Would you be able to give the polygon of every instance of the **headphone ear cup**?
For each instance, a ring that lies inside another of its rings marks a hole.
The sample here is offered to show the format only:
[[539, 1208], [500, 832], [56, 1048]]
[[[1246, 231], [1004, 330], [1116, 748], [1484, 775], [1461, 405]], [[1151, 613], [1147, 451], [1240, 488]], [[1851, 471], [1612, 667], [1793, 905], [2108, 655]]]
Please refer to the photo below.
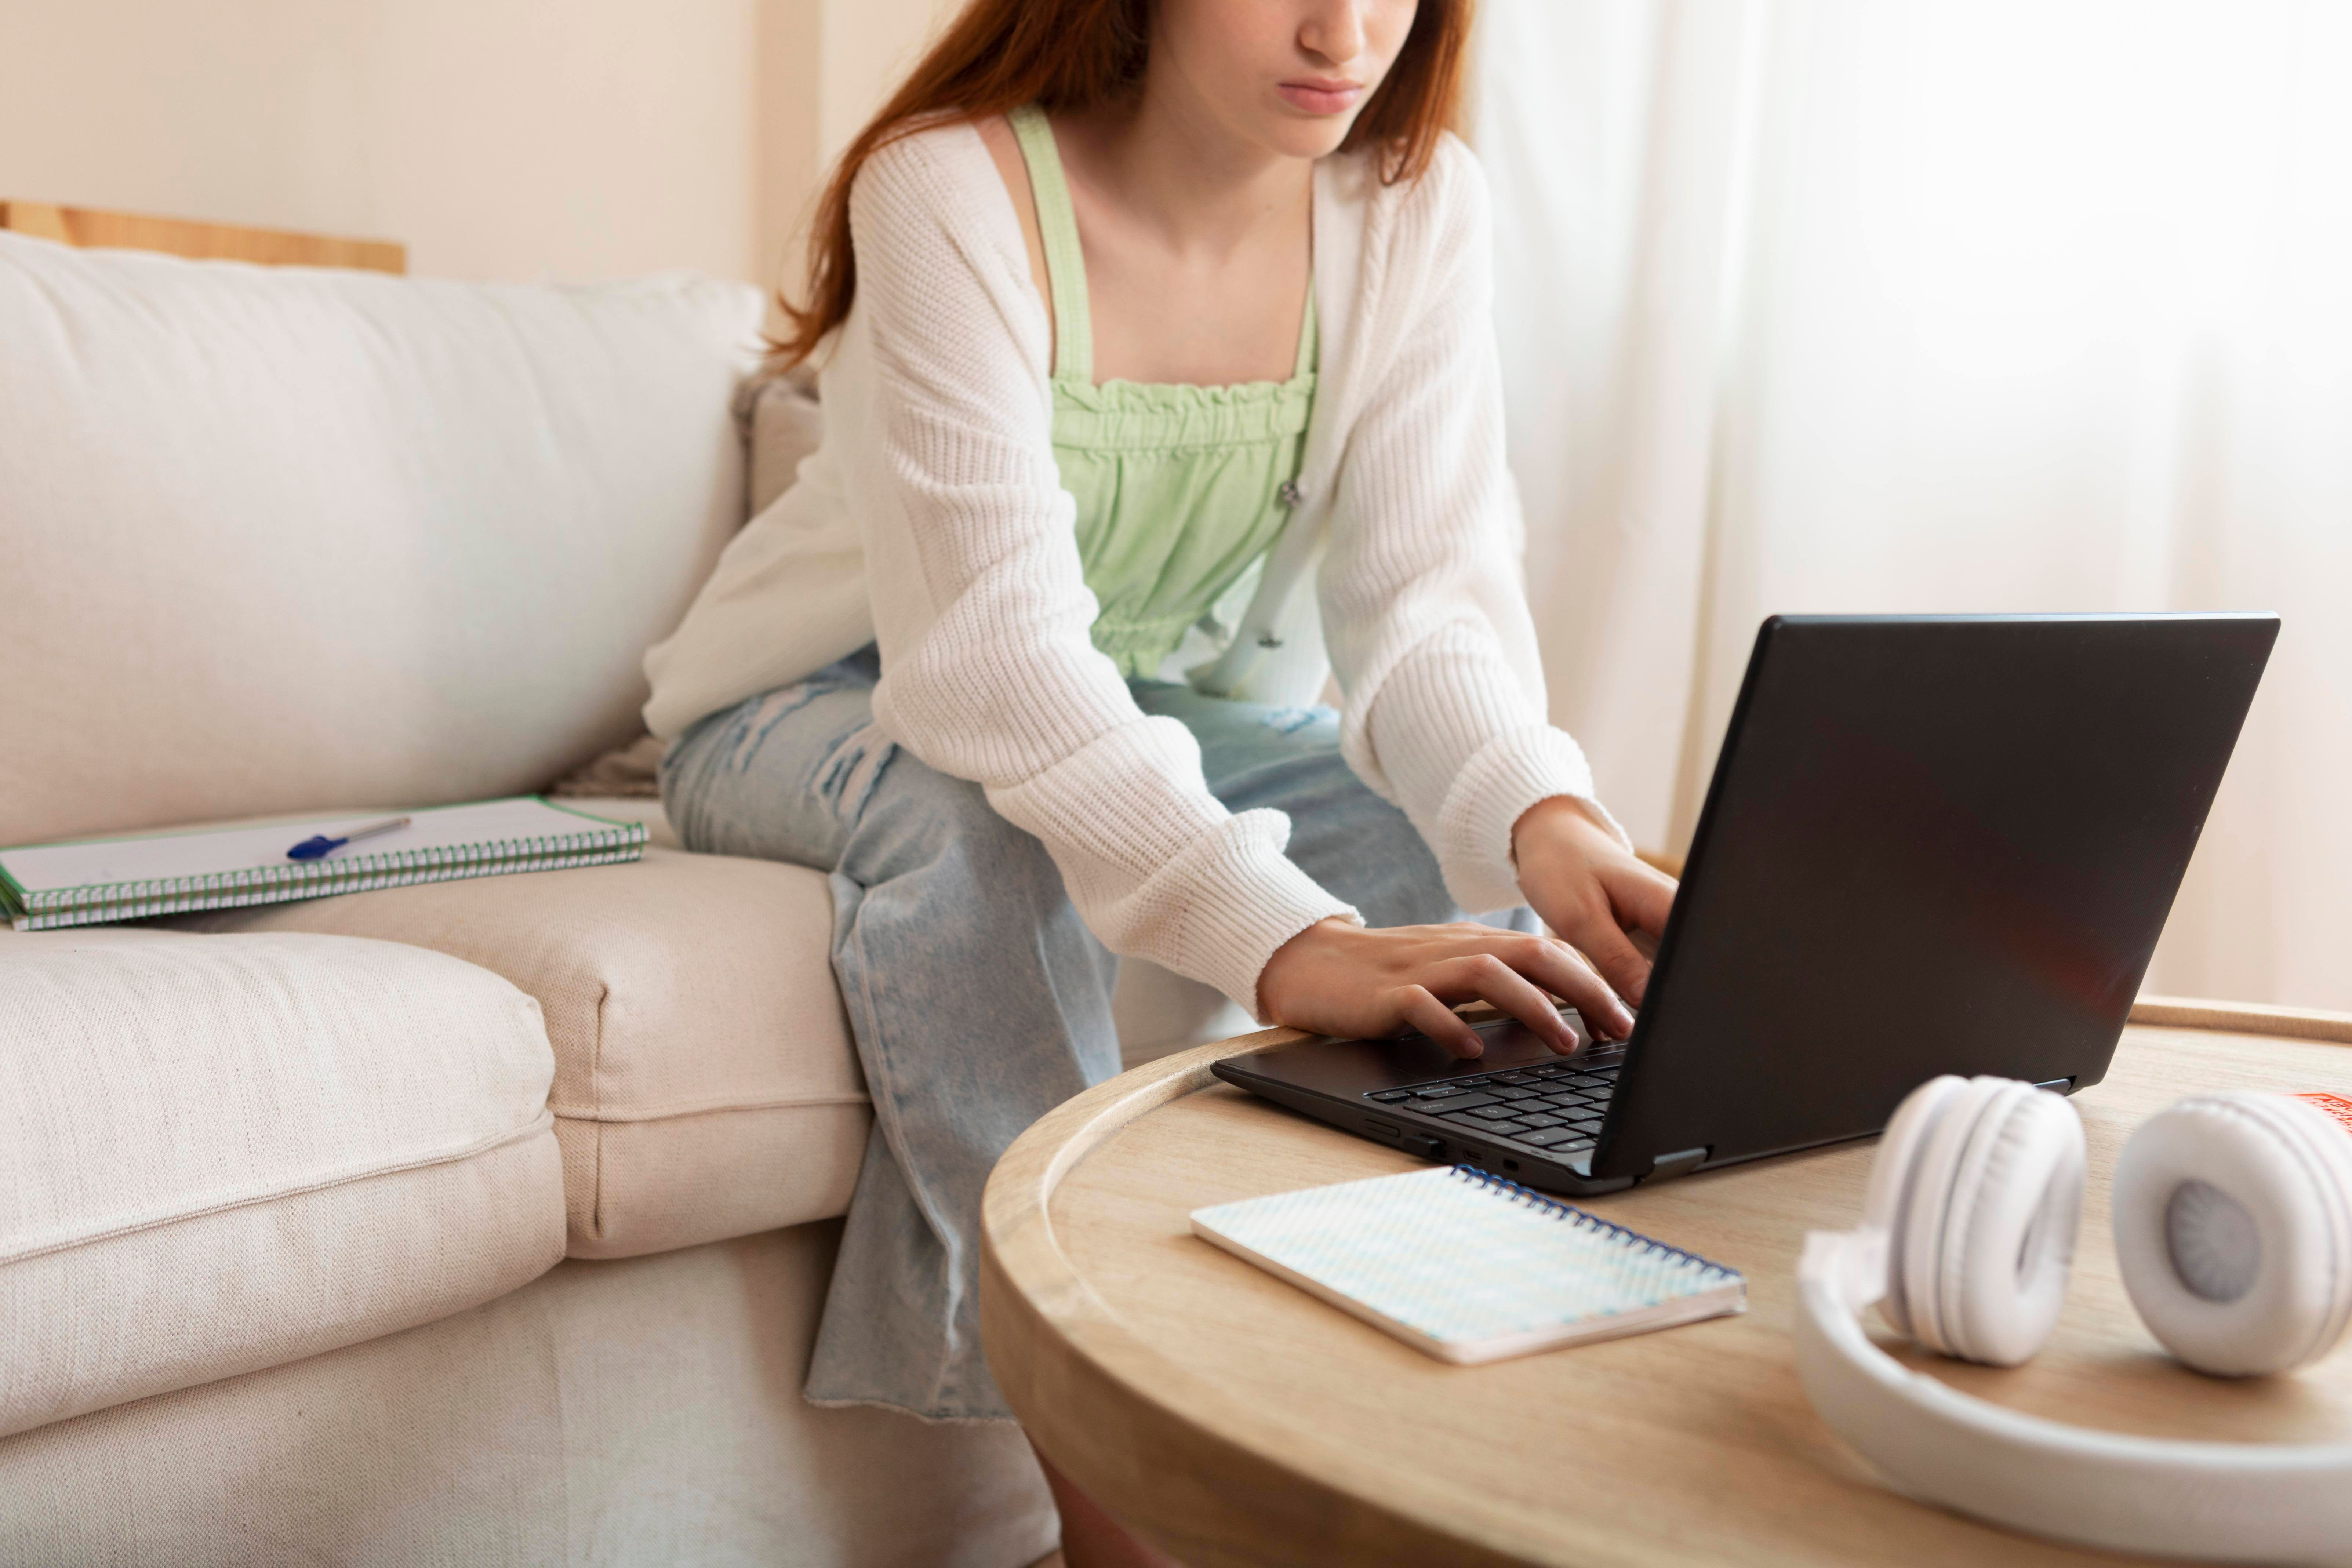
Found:
[[1878, 1310], [1891, 1328], [1907, 1339], [1916, 1339], [1908, 1308], [1903, 1257], [1921, 1157], [1928, 1141], [1958, 1094], [1967, 1089], [1968, 1080], [1955, 1075], [1942, 1075], [1922, 1083], [1905, 1097], [1889, 1121], [1873, 1165], [1864, 1205], [1864, 1227], [1888, 1237], [1886, 1278]]
[[1892, 1267], [1898, 1275], [1914, 1342], [1940, 1353], [1954, 1353], [1942, 1331], [1940, 1275], [1951, 1189], [1958, 1164], [1982, 1110], [1998, 1089], [1990, 1079], [1964, 1080], [1923, 1141], [1913, 1174], [1906, 1219]]
[[2112, 1205], [2115, 1242], [2124, 1283], [2144, 1323], [2170, 1352], [2190, 1367], [2221, 1376], [2279, 1373], [2325, 1356], [2340, 1341], [2352, 1316], [2352, 1138], [2324, 1111], [2293, 1096], [2248, 1092], [2198, 1097], [2176, 1104], [2142, 1125], [2126, 1143], [2116, 1173]]
[[1958, 1251], [1985, 1158], [1988, 1123], [1996, 1131], [2015, 1094], [2034, 1092], [2015, 1080], [1981, 1077], [1967, 1080], [1948, 1095], [1934, 1125], [1924, 1136], [1910, 1183], [1910, 1194], [1899, 1237], [1889, 1246], [1911, 1336], [1920, 1345], [1948, 1355], [1963, 1355], [1947, 1315], [1954, 1293], [1946, 1286], [1947, 1260]]
[[1974, 1362], [2005, 1367], [2020, 1364], [2042, 1349], [2054, 1328], [2070, 1280], [2086, 1172], [2085, 1139], [2074, 1106], [2058, 1096], [2021, 1084], [1988, 1106], [1954, 1180], [1939, 1277], [1941, 1332], [1951, 1353]]

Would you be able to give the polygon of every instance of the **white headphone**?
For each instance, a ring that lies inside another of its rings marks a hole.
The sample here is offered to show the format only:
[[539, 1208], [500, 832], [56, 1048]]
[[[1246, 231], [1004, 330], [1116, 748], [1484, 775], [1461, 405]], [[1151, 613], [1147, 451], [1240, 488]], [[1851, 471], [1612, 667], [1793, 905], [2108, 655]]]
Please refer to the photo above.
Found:
[[[2039, 1351], [2054, 1326], [2068, 1282], [2085, 1177], [2084, 1133], [2071, 1102], [2014, 1079], [1946, 1077], [1921, 1085], [1898, 1108], [1875, 1162], [1860, 1230], [1809, 1235], [1801, 1267], [1795, 1352], [1805, 1392], [1829, 1426], [1906, 1494], [2032, 1532], [2116, 1550], [2242, 1562], [2341, 1561], [2352, 1556], [2352, 1444], [2292, 1445], [2158, 1440], [2068, 1426], [1991, 1405], [1903, 1366], [1864, 1335], [1858, 1314], [1874, 1302], [1894, 1330], [1944, 1355], [2013, 1366]], [[2122, 1152], [2111, 1192], [2116, 1250], [2129, 1298], [2153, 1335], [2188, 1366], [2224, 1377], [2283, 1372], [2326, 1355], [2352, 1321], [2352, 1133], [2316, 1104], [2294, 1095], [2247, 1092], [2200, 1096], [2177, 1103], [2138, 1128]]]

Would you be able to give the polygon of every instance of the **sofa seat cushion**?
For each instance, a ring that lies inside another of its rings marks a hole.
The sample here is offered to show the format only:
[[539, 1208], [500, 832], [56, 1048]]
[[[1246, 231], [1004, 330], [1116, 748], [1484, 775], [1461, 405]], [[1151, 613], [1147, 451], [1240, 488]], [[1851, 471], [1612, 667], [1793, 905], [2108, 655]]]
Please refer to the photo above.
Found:
[[562, 1257], [562, 1173], [545, 1102], [552, 1065], [538, 1004], [497, 976], [445, 956], [390, 943], [291, 934], [208, 941], [148, 929], [0, 935], [0, 1435], [361, 1342], [466, 1310], [512, 1291]]
[[550, 1103], [562, 1149], [572, 1256], [614, 1258], [658, 1252], [837, 1215], [846, 1211], [870, 1121], [863, 1083], [830, 966], [831, 899], [824, 875], [792, 865], [652, 847], [639, 862], [396, 888], [189, 918], [179, 924], [214, 931], [308, 931], [388, 939], [450, 953], [501, 975], [541, 1002], [557, 1061]]

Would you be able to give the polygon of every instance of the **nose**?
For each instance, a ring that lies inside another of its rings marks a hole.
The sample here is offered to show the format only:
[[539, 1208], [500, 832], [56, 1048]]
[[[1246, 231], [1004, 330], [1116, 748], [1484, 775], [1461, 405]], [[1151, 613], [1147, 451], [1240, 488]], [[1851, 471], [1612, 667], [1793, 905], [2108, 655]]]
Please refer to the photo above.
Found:
[[1332, 66], [1343, 66], [1359, 57], [1364, 50], [1366, 39], [1361, 0], [1316, 0], [1300, 27], [1297, 41], [1301, 48]]

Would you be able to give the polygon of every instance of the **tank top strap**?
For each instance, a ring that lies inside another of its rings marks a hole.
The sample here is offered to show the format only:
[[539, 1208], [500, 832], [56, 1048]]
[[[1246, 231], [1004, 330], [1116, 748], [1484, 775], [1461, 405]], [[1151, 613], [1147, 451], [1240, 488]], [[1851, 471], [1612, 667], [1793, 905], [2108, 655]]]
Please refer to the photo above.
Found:
[[1033, 103], [1014, 108], [1007, 116], [1026, 165], [1047, 268], [1055, 340], [1054, 380], [1092, 384], [1091, 320], [1082, 250], [1074, 210], [1054, 133], [1044, 110]]
[[1319, 330], [1314, 282], [1311, 268], [1292, 379], [1294, 383], [1318, 369], [1319, 357]]

